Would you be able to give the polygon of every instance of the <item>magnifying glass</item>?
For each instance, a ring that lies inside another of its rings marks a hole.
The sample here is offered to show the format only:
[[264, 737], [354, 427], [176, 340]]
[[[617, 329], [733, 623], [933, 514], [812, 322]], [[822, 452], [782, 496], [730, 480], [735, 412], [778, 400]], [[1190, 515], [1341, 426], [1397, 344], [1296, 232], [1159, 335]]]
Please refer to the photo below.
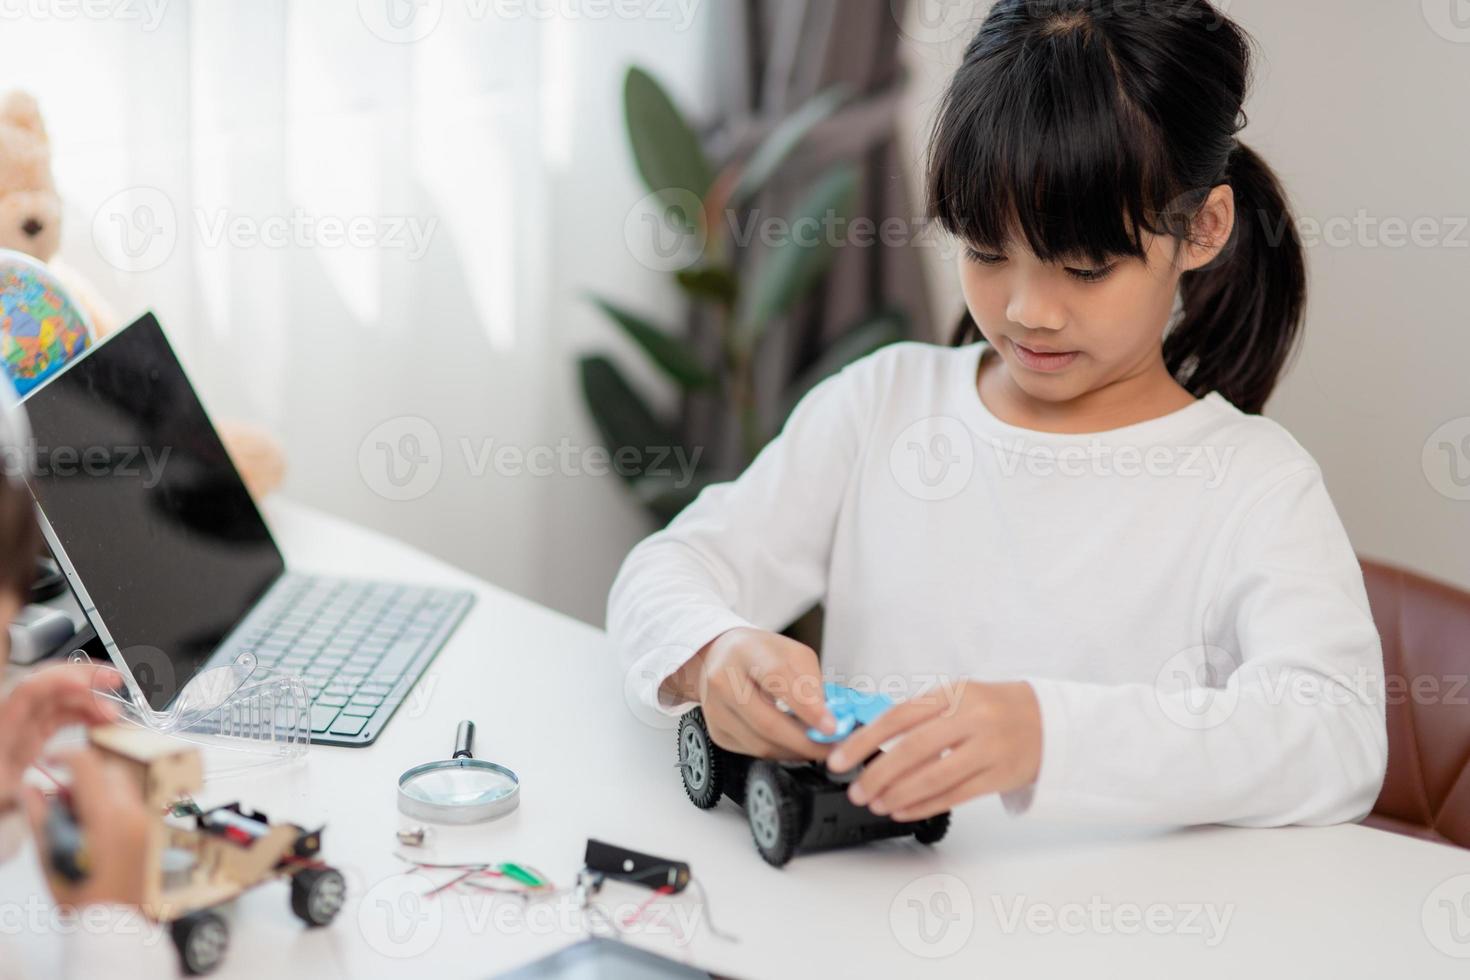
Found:
[[470, 824], [494, 819], [513, 811], [519, 803], [520, 780], [513, 771], [501, 765], [472, 758], [472, 750], [475, 728], [473, 721], [465, 720], [458, 725], [454, 752], [450, 760], [429, 763], [408, 769], [398, 779], [398, 808], [401, 813], [417, 819], [449, 824]]

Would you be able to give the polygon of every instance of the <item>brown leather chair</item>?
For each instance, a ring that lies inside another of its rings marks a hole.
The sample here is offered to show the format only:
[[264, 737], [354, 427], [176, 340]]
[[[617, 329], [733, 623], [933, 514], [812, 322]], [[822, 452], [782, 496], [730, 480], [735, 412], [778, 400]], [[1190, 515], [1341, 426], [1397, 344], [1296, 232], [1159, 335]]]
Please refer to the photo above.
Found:
[[1361, 560], [1374, 620], [1381, 636], [1385, 664], [1389, 753], [1385, 784], [1365, 825], [1470, 848], [1470, 592], [1394, 567], [1369, 560]]

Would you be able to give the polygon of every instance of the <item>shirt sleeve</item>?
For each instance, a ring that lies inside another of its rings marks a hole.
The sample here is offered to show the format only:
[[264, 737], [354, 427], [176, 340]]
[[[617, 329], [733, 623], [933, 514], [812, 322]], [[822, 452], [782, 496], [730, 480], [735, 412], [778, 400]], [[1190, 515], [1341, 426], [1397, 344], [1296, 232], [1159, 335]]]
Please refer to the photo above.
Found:
[[1387, 763], [1384, 675], [1380, 640], [1370, 612], [1360, 567], [1315, 464], [1282, 475], [1250, 504], [1237, 528], [1204, 630], [1211, 641], [1192, 649], [1162, 653], [1156, 682], [1109, 686], [1056, 679], [1031, 679], [1043, 714], [1043, 758], [1035, 784], [1001, 796], [1011, 814], [1183, 825], [1218, 823], [1258, 827], [1295, 824], [1322, 825], [1357, 820], [1369, 813], [1381, 787]]
[[631, 697], [665, 715], [679, 715], [693, 703], [665, 703], [658, 693], [663, 681], [715, 637], [738, 626], [780, 630], [825, 595], [830, 555], [840, 506], [861, 448], [862, 421], [870, 407], [859, 392], [860, 362], [821, 382], [798, 403], [781, 432], [735, 481], [708, 486], [670, 525], [641, 542], [626, 557], [609, 594], [607, 626], [621, 659]]

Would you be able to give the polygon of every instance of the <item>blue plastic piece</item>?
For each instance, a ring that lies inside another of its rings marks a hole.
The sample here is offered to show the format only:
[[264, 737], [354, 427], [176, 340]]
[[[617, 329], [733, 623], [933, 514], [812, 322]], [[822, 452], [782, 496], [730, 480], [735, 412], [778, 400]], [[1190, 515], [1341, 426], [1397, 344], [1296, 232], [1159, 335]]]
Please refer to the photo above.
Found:
[[893, 705], [892, 700], [883, 694], [862, 692], [828, 681], [824, 686], [824, 694], [828, 708], [836, 719], [836, 731], [829, 735], [814, 727], [807, 730], [808, 737], [817, 743], [828, 744], [842, 741], [859, 725], [871, 724]]

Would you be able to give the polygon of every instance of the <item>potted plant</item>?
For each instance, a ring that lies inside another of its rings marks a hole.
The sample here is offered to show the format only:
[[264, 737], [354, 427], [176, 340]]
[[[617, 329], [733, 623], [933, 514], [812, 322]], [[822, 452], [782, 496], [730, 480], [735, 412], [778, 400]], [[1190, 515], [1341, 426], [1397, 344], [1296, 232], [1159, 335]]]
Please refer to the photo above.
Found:
[[[739, 428], [739, 461], [733, 471], [699, 460], [692, 482], [631, 467], [622, 475], [657, 520], [667, 522], [708, 484], [734, 478], [774, 435], [795, 403], [818, 382], [854, 360], [905, 336], [908, 321], [901, 312], [884, 308], [860, 319], [780, 393], [781, 417], [767, 421], [757, 412], [755, 354], [777, 324], [821, 283], [842, 243], [828, 234], [789, 235], [767, 243], [758, 256], [750, 252], [757, 236], [730, 233], [768, 219], [755, 210], [755, 200], [815, 127], [841, 109], [849, 97], [840, 87], [823, 91], [772, 128], [752, 151], [714, 167], [694, 130], [658, 81], [637, 66], [627, 73], [624, 89], [625, 124], [637, 168], [662, 218], [696, 247], [671, 273], [688, 300], [705, 311], [720, 337], [717, 356], [703, 357], [680, 335], [623, 306], [597, 295], [590, 298], [672, 384], [685, 394], [701, 394], [720, 399]], [[596, 352], [580, 358], [580, 378], [586, 404], [610, 453], [632, 447], [626, 458], [645, 459], [648, 447], [681, 447], [677, 421], [659, 416], [609, 356]], [[817, 175], [799, 194], [795, 207], [780, 218], [780, 228], [846, 228], [856, 204], [860, 174], [852, 164], [839, 164]]]

